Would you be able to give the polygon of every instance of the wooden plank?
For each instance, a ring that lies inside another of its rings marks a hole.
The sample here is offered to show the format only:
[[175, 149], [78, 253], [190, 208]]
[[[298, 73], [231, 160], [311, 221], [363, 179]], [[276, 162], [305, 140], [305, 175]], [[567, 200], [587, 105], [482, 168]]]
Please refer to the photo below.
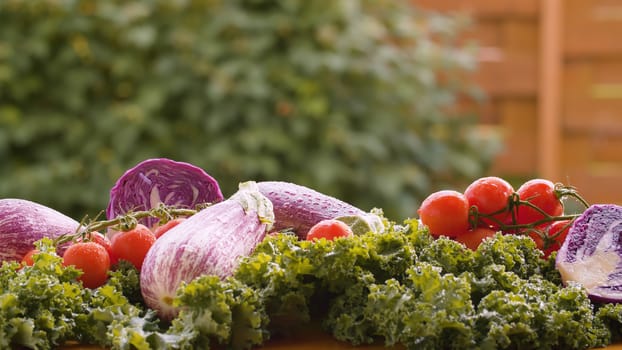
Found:
[[563, 97], [564, 114], [563, 121], [564, 129], [570, 133], [590, 133], [601, 137], [605, 135], [615, 135], [622, 136], [622, 77], [622, 60], [593, 60], [570, 61], [565, 65]]
[[561, 135], [560, 130], [560, 84], [562, 64], [560, 41], [561, 33], [561, 0], [542, 0], [541, 17], [540, 75], [539, 80], [538, 129], [538, 143], [540, 150], [538, 160], [538, 173], [543, 177], [555, 181], [560, 181], [559, 164]]
[[564, 183], [576, 187], [581, 195], [591, 204], [604, 203], [610, 203], [622, 205], [622, 195], [617, 190], [622, 180], [622, 166], [616, 168], [612, 168], [606, 171], [598, 170], [598, 168], [587, 169], [574, 169], [566, 171], [565, 176]]
[[482, 62], [477, 72], [474, 77], [475, 82], [481, 86], [491, 97], [531, 97], [535, 95], [536, 91], [536, 64], [530, 57], [519, 55], [513, 56], [506, 56], [502, 62]]
[[603, 173], [604, 169], [611, 168], [617, 169], [622, 166], [622, 152], [617, 151], [622, 147], [622, 137], [612, 136], [608, 136], [602, 137], [598, 135], [586, 134], [574, 134], [572, 135], [566, 135], [563, 140], [562, 167], [565, 170], [581, 170], [598, 174]]
[[562, 176], [567, 170], [586, 169], [589, 165], [590, 161], [593, 157], [593, 152], [589, 137], [582, 135], [564, 135], [562, 141], [563, 151], [560, 156], [560, 165]]
[[572, 58], [590, 56], [599, 56], [622, 55], [622, 41], [617, 33], [622, 33], [622, 1], [618, 0], [565, 0], [564, 15], [564, 21], [566, 24], [563, 38], [564, 46], [564, 50], [567, 56]]
[[483, 20], [477, 22], [480, 29], [475, 32], [481, 39], [480, 43], [479, 58], [480, 65], [474, 80], [482, 86], [487, 93], [493, 97], [507, 97], [511, 96], [524, 97], [534, 97], [537, 90], [537, 68], [538, 34], [536, 21], [528, 20], [515, 20], [509, 19], [502, 21]]
[[608, 162], [622, 165], [622, 152], [619, 150], [622, 150], [622, 137], [612, 136], [606, 136], [604, 137], [596, 137], [592, 139], [593, 154], [593, 158], [595, 162], [600, 163], [604, 162]]
[[502, 33], [501, 26], [503, 21], [496, 19], [492, 20], [482, 19], [477, 19], [467, 28], [463, 34], [464, 41], [475, 41], [478, 47], [500, 47], [502, 43]]
[[477, 17], [498, 17], [502, 16], [527, 17], [535, 17], [538, 12], [538, 0], [522, 0], [518, 1], [514, 0], [410, 0], [415, 6], [419, 6], [423, 8], [447, 12], [463, 12], [471, 14]]
[[539, 49], [539, 29], [540, 27], [537, 20], [509, 19], [505, 19], [503, 25], [503, 37], [504, 45], [507, 49], [509, 51], [519, 52], [532, 54], [536, 61], [536, 53]]
[[498, 155], [493, 163], [491, 174], [498, 174], [527, 177], [533, 175], [536, 171], [536, 155], [538, 151], [536, 134], [534, 132], [537, 126], [536, 110], [537, 110], [535, 98], [526, 98], [520, 99], [515, 98], [511, 99], [501, 99], [497, 101], [500, 124], [499, 129], [504, 141], [504, 147]]
[[583, 135], [575, 134], [566, 136], [563, 143], [564, 149], [562, 160], [561, 181], [569, 185], [575, 186], [586, 200], [590, 203], [622, 203], [622, 193], [611, 189], [619, 188], [619, 184], [622, 179], [622, 164], [612, 159], [603, 159], [603, 157], [608, 158], [607, 154], [598, 154], [608, 148], [604, 140], [588, 135]]

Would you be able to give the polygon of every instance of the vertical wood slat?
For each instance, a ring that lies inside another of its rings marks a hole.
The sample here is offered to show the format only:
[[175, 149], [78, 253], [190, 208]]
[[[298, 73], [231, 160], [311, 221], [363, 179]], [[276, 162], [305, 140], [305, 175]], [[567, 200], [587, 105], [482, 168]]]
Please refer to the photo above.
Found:
[[561, 0], [542, 0], [540, 15], [540, 53], [539, 57], [538, 112], [538, 142], [540, 150], [538, 160], [538, 173], [543, 177], [556, 181], [560, 180], [560, 165], [561, 129], [560, 110], [561, 95], [560, 91], [561, 83], [561, 72], [563, 61], [561, 43], [561, 13], [562, 9]]

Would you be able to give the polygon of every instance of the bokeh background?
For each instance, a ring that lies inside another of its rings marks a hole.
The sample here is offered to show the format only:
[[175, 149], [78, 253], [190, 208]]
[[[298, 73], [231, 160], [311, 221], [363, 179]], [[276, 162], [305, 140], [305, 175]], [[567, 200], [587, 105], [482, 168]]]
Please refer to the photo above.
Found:
[[[476, 177], [491, 174], [503, 176], [515, 184], [537, 175], [577, 186], [588, 200], [614, 202], [620, 178], [621, 92], [622, 44], [614, 39], [595, 45], [592, 34], [609, 35], [613, 27], [620, 29], [621, 10], [615, 2], [578, 0], [505, 1], [397, 0], [282, 1], [272, 0], [156, 0], [144, 1], [46, 0], [4, 0], [0, 2], [0, 197], [24, 198], [46, 204], [75, 218], [95, 216], [106, 207], [110, 188], [123, 172], [146, 158], [165, 157], [199, 165], [218, 180], [226, 197], [234, 192], [239, 182], [249, 180], [282, 180], [296, 182], [353, 203], [366, 210], [379, 206], [394, 220], [414, 216], [419, 203], [435, 189], [462, 189]], [[616, 18], [606, 6], [618, 9]]]

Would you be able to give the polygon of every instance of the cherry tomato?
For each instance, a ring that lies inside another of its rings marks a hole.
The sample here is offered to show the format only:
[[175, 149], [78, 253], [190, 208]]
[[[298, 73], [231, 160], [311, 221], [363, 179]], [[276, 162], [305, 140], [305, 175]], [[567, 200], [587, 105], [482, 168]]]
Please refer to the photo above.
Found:
[[324, 238], [328, 240], [332, 240], [338, 237], [349, 237], [353, 235], [351, 228], [347, 224], [342, 221], [334, 219], [326, 219], [328, 220], [323, 220], [312, 226], [307, 235], [306, 240], [312, 240]]
[[[91, 241], [96, 243], [104, 247], [109, 254], [110, 262], [111, 266], [116, 264], [118, 260], [112, 250], [112, 245], [109, 239], [104, 235], [99, 232], [94, 231], [87, 234], [85, 242]], [[78, 241], [82, 241], [80, 238]]]
[[112, 239], [112, 251], [118, 260], [126, 260], [130, 262], [139, 270], [141, 269], [143, 261], [148, 251], [155, 242], [156, 238], [153, 232], [144, 225], [138, 224], [131, 230], [117, 233]]
[[462, 193], [451, 190], [441, 190], [430, 195], [423, 201], [418, 211], [419, 216], [422, 223], [427, 226], [431, 234], [435, 237], [442, 236], [455, 237], [466, 232], [469, 228], [469, 204], [467, 199]]
[[495, 229], [499, 228], [501, 223], [506, 219], [509, 213], [507, 209], [509, 199], [514, 191], [513, 187], [506, 181], [501, 178], [492, 176], [490, 177], [484, 177], [476, 180], [467, 187], [464, 194], [468, 201], [470, 206], [476, 206], [479, 213], [489, 215], [493, 213], [500, 212], [492, 217], [495, 219], [480, 217], [480, 221], [484, 226], [488, 226]]
[[528, 235], [535, 241], [538, 248], [544, 252], [544, 258], [548, 258], [551, 253], [560, 249], [567, 236], [572, 223], [571, 220], [562, 220], [560, 221], [556, 221], [542, 229], [546, 237], [542, 237], [540, 234], [533, 232]]
[[[560, 200], [555, 193], [555, 186], [551, 181], [543, 179], [533, 179], [524, 183], [517, 191], [520, 199], [529, 202], [542, 210], [550, 216], [560, 216], [563, 212], [563, 206]], [[519, 205], [517, 213], [517, 222], [520, 224], [529, 224], [545, 218], [544, 215], [528, 205]]]
[[21, 265], [24, 266], [33, 266], [34, 264], [33, 255], [40, 253], [38, 249], [32, 249], [25, 254], [21, 261]]
[[153, 231], [156, 238], [156, 239], [160, 237], [174, 227], [185, 220], [187, 218], [181, 217], [180, 217], [169, 221], [163, 225], [157, 226]]
[[465, 233], [461, 235], [456, 236], [454, 240], [464, 244], [468, 248], [472, 250], [476, 250], [477, 248], [484, 239], [494, 236], [497, 231], [494, 229], [486, 227], [476, 227], [476, 228], [469, 230]]
[[83, 272], [79, 279], [86, 288], [96, 288], [102, 285], [106, 282], [110, 268], [110, 261], [108, 253], [104, 247], [94, 242], [78, 242], [69, 246], [63, 255], [63, 266], [73, 266]]

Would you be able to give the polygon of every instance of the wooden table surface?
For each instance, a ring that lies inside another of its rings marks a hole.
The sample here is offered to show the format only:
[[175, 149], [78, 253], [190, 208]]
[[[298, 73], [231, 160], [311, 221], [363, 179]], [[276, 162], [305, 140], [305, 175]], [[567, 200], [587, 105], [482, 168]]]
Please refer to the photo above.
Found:
[[[319, 349], [328, 350], [349, 350], [353, 349], [368, 350], [384, 350], [388, 349], [403, 350], [405, 347], [399, 346], [390, 348], [380, 345], [370, 345], [354, 346], [347, 343], [341, 342], [333, 338], [329, 335], [318, 330], [313, 330], [302, 334], [291, 337], [271, 340], [264, 345], [256, 349], [259, 350], [315, 350]], [[95, 346], [87, 346], [76, 344], [70, 344], [60, 348], [64, 350], [102, 350], [102, 348]], [[622, 350], [622, 344], [614, 344], [602, 349], [611, 350]]]

